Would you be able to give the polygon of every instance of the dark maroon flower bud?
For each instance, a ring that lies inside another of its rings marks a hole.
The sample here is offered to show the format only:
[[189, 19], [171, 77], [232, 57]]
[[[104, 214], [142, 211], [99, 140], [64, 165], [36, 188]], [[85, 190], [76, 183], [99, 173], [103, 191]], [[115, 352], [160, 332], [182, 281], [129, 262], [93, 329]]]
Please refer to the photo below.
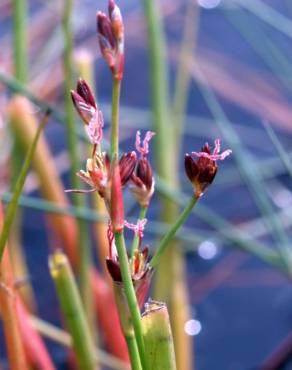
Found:
[[113, 74], [114, 79], [121, 80], [123, 76], [124, 58], [124, 29], [123, 22], [120, 10], [117, 6], [114, 1], [110, 0], [108, 8], [109, 10], [109, 17], [105, 14], [101, 12], [97, 12], [97, 28], [99, 44], [101, 52], [106, 62], [111, 70]]
[[119, 162], [120, 174], [122, 186], [124, 186], [128, 181], [132, 175], [134, 170], [136, 166], [137, 158], [136, 153], [134, 151], [123, 154]]
[[147, 154], [149, 153], [149, 143], [151, 139], [155, 134], [149, 130], [146, 134], [141, 146], [141, 141], [140, 132], [138, 131], [136, 135], [136, 148], [140, 155], [137, 166], [136, 171], [132, 175], [131, 179], [130, 190], [138, 202], [142, 207], [148, 207], [151, 198], [154, 192], [154, 180], [152, 170], [150, 163], [147, 158]]
[[114, 282], [122, 282], [122, 280], [120, 268], [119, 262], [108, 257], [106, 259], [106, 265], [109, 273]]
[[79, 79], [77, 85], [76, 91], [71, 90], [71, 95], [73, 103], [81, 118], [87, 126], [94, 116], [98, 113], [97, 106], [95, 99], [92, 93], [90, 88], [85, 80]]
[[[185, 170], [188, 177], [192, 184], [194, 189], [194, 193], [196, 197], [200, 197], [205, 191], [208, 187], [213, 181], [216, 175], [218, 167], [216, 163], [217, 160], [222, 160], [231, 154], [231, 150], [227, 150], [220, 154], [220, 140], [216, 138], [215, 142], [215, 146], [212, 154], [209, 146], [207, 143], [202, 147], [201, 152], [192, 152], [192, 155], [188, 154], [185, 155]], [[198, 157], [196, 160], [191, 155]]]
[[[106, 47], [114, 49], [116, 47], [116, 43], [114, 35], [112, 29], [111, 21], [108, 17], [107, 15], [102, 12], [98, 12], [97, 15], [97, 29], [99, 37], [101, 36], [101, 39], [98, 40], [104, 44], [100, 45], [102, 51], [102, 47]], [[108, 43], [110, 45], [105, 45]]]
[[97, 109], [97, 105], [93, 94], [89, 86], [85, 80], [80, 78], [77, 83], [77, 89], [76, 87], [77, 92], [84, 100], [87, 104], [92, 106], [93, 108]]
[[153, 174], [151, 165], [147, 158], [143, 157], [139, 159], [136, 171], [136, 177], [140, 178], [139, 179], [145, 186], [148, 191], [151, 191], [153, 184]]

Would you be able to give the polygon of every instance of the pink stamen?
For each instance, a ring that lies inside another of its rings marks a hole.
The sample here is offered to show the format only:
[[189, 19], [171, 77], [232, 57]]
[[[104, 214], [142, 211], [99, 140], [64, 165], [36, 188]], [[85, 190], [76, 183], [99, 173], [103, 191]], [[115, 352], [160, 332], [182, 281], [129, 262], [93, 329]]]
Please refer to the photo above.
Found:
[[125, 219], [124, 225], [128, 228], [134, 231], [135, 235], [142, 239], [144, 235], [144, 229], [147, 222], [147, 220], [146, 218], [139, 220], [138, 220], [137, 224], [128, 223]]
[[221, 147], [220, 139], [218, 137], [217, 140], [216, 138], [214, 142], [215, 146], [213, 151], [213, 155], [216, 155], [220, 153]]
[[147, 131], [145, 137], [143, 141], [143, 145], [141, 145], [141, 135], [140, 131], [137, 131], [136, 136], [136, 140], [135, 145], [137, 150], [141, 155], [142, 156], [146, 156], [149, 152], [149, 143], [151, 139], [155, 134], [155, 133], [151, 131]]
[[221, 145], [220, 144], [220, 139], [216, 139], [214, 143], [215, 145], [213, 152], [213, 154], [210, 154], [206, 152], [192, 152], [192, 155], [199, 157], [203, 157], [213, 161], [222, 160], [223, 160], [232, 153], [232, 150], [228, 149], [223, 152], [220, 154], [219, 155]]
[[102, 138], [103, 132], [103, 128], [104, 124], [103, 115], [101, 111], [96, 110], [96, 111], [93, 116], [88, 125], [85, 126], [85, 129], [88, 136], [90, 140], [93, 145], [99, 145]]

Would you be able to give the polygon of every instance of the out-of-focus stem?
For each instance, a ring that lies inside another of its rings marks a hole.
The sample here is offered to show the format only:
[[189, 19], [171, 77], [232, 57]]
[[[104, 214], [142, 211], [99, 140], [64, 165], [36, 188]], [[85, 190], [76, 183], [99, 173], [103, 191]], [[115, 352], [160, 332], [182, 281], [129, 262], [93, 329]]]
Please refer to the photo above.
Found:
[[124, 238], [123, 232], [115, 232], [115, 241], [119, 258], [120, 270], [121, 268], [122, 281], [124, 285], [124, 288], [128, 306], [130, 312], [136, 340], [143, 370], [147, 370], [148, 369], [146, 360], [144, 343], [142, 331], [140, 311], [135, 292], [131, 276], [126, 248]]
[[189, 58], [193, 58], [193, 53], [196, 41], [199, 19], [198, 15], [199, 11], [199, 7], [195, 1], [189, 0], [187, 5], [183, 35], [183, 37], [178, 55], [177, 70], [175, 82], [174, 95], [172, 105], [174, 132], [174, 136], [175, 144], [173, 148], [176, 153], [176, 157], [179, 158], [182, 136], [184, 125], [184, 118], [188, 94], [189, 87], [191, 79], [191, 74], [187, 65]]
[[[134, 252], [138, 249], [139, 245], [139, 236], [136, 234], [135, 233], [133, 240], [131, 250], [131, 255], [133, 258]], [[141, 207], [140, 209], [139, 216], [139, 220], [145, 219], [148, 208], [149, 207]]]
[[168, 72], [166, 54], [166, 45], [160, 17], [159, 4], [151, 0], [143, 0], [145, 14], [145, 18], [147, 25], [149, 47], [150, 77], [150, 83], [151, 99], [153, 110], [154, 127], [156, 134], [155, 140], [156, 150], [156, 160], [158, 168], [158, 172], [162, 178], [167, 179], [173, 170], [171, 156], [171, 151], [172, 149], [167, 143], [172, 140], [173, 129], [168, 116], [168, 98], [167, 94], [168, 88]]
[[158, 247], [154, 255], [150, 261], [150, 266], [154, 267], [158, 264], [161, 257], [171, 239], [174, 237], [177, 231], [184, 223], [192, 211], [192, 210], [199, 198], [194, 195], [193, 195], [189, 202], [183, 211], [169, 230], [160, 242]]
[[96, 365], [94, 344], [92, 338], [83, 309], [77, 286], [73, 276], [73, 274], [66, 255], [58, 251], [50, 256], [49, 265], [52, 278], [53, 278], [64, 316], [65, 321], [72, 338], [73, 347], [80, 369], [96, 370]]
[[[76, 173], [80, 168], [80, 164], [78, 152], [78, 142], [75, 130], [75, 124], [74, 109], [70, 93], [70, 91], [73, 87], [74, 72], [73, 71], [73, 34], [71, 26], [71, 22], [73, 6], [73, 0], [66, 0], [64, 4], [63, 17], [62, 21], [64, 36], [64, 53], [63, 57], [64, 71], [64, 86], [65, 106], [66, 128], [68, 148], [70, 160], [70, 172], [72, 187], [76, 189], [78, 186], [78, 179]], [[90, 240], [88, 236], [88, 231], [86, 223], [82, 220], [78, 220], [79, 232], [79, 243], [80, 263], [79, 267], [80, 285], [80, 290], [87, 317], [93, 329], [95, 320], [94, 318], [93, 301], [89, 281], [90, 280], [89, 273], [91, 262]], [[75, 206], [85, 206], [85, 198], [77, 194], [73, 194], [73, 201]]]
[[[69, 333], [43, 320], [38, 317], [30, 315], [30, 321], [32, 325], [39, 333], [48, 338], [68, 348], [72, 347], [72, 339]], [[97, 348], [96, 351], [96, 360], [102, 364], [111, 368], [115, 370], [129, 370], [129, 366], [122, 361], [101, 349]]]
[[28, 369], [22, 339], [20, 333], [18, 318], [16, 307], [16, 298], [13, 285], [14, 285], [8, 249], [6, 249], [3, 256], [0, 266], [0, 302], [3, 325], [9, 362], [11, 370], [24, 370]]
[[75, 127], [74, 110], [71, 97], [70, 95], [70, 91], [73, 87], [74, 80], [73, 63], [73, 35], [71, 27], [71, 19], [73, 4], [73, 0], [65, 0], [64, 5], [62, 22], [64, 38], [63, 68], [64, 76], [64, 82], [65, 116], [67, 141], [70, 160], [70, 171], [71, 181], [73, 188], [78, 188], [78, 182], [76, 177], [76, 173], [80, 168], [80, 166], [77, 145], [78, 147], [78, 142], [77, 138], [75, 134]]
[[12, 0], [13, 28], [13, 38], [14, 60], [14, 72], [16, 79], [23, 83], [27, 83], [28, 73], [28, 53], [27, 30], [27, 0]]
[[34, 137], [34, 139], [25, 157], [24, 162], [22, 167], [14, 189], [13, 195], [10, 203], [8, 206], [4, 223], [0, 238], [0, 261], [1, 261], [3, 254], [5, 246], [7, 242], [11, 226], [14, 219], [17, 208], [19, 198], [21, 194], [26, 177], [35, 151], [38, 140], [43, 129], [48, 119], [48, 115], [46, 115], [41, 124], [40, 124]]

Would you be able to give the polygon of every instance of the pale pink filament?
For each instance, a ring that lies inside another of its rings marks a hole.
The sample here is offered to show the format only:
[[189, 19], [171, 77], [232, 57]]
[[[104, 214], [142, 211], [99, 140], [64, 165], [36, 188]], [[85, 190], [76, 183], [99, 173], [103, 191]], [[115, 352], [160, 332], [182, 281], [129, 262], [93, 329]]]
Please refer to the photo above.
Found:
[[103, 128], [104, 124], [103, 115], [101, 111], [96, 110], [93, 116], [88, 125], [85, 126], [86, 132], [90, 140], [93, 145], [99, 145], [101, 141], [103, 132]]
[[219, 155], [221, 145], [220, 144], [220, 139], [216, 139], [214, 143], [215, 144], [214, 149], [212, 154], [202, 151], [203, 152], [192, 152], [192, 155], [199, 157], [203, 157], [212, 160], [212, 161], [223, 160], [232, 153], [232, 150], [228, 149], [223, 152], [220, 154]]
[[125, 226], [130, 229], [134, 231], [135, 235], [142, 239], [144, 235], [144, 229], [147, 222], [147, 220], [145, 217], [144, 219], [138, 220], [137, 224], [128, 223], [127, 221], [124, 222]]
[[145, 137], [143, 141], [143, 145], [141, 145], [141, 136], [140, 131], [137, 131], [136, 136], [136, 140], [135, 145], [137, 150], [141, 155], [142, 156], [146, 156], [149, 152], [149, 143], [151, 139], [155, 134], [155, 133], [151, 131], [147, 131]]
[[112, 225], [110, 220], [108, 223], [107, 236], [109, 244], [109, 257], [112, 259], [116, 259], [118, 255], [117, 252], [115, 243], [114, 239], [114, 235]]

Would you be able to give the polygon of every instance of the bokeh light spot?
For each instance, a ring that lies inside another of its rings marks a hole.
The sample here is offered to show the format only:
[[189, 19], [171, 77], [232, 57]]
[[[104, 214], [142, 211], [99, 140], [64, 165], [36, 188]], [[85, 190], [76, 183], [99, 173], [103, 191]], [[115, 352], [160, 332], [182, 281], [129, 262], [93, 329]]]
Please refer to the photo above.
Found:
[[192, 320], [188, 320], [185, 324], [184, 329], [187, 335], [193, 336], [197, 335], [201, 332], [202, 328], [201, 322], [195, 319], [190, 319]]

